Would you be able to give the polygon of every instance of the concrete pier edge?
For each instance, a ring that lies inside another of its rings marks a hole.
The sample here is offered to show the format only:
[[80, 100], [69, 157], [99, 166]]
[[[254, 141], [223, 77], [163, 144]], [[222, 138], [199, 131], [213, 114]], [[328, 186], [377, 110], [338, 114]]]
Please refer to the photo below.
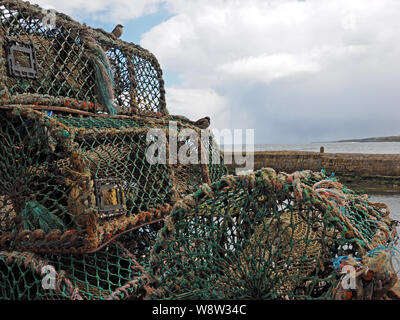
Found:
[[[266, 167], [271, 167], [278, 171], [290, 172], [302, 170], [308, 170], [319, 171], [324, 169], [329, 175], [333, 173], [338, 177], [339, 181], [356, 191], [363, 191], [367, 193], [400, 193], [400, 154], [372, 154], [350, 153], [329, 153], [298, 151], [262, 151], [258, 152], [254, 152], [254, 171]], [[229, 171], [233, 173], [236, 168], [242, 166], [234, 164], [227, 164]], [[226, 153], [227, 156], [234, 155], [233, 153]]]

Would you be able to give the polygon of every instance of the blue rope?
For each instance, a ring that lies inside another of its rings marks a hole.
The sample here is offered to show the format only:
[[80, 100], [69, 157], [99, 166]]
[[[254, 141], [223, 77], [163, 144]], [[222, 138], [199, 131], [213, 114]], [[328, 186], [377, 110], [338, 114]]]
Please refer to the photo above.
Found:
[[[333, 268], [336, 270], [340, 271], [341, 269], [341, 263], [343, 260], [347, 260], [349, 256], [340, 256], [336, 258], [335, 258], [333, 262]], [[354, 257], [354, 259], [358, 261], [362, 261], [362, 259], [360, 258]]]

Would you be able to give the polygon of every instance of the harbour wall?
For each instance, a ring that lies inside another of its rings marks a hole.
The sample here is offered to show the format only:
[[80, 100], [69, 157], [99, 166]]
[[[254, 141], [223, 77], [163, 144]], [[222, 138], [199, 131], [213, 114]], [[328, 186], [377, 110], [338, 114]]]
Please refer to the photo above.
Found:
[[[293, 151], [263, 151], [254, 153], [254, 171], [266, 167], [271, 167], [278, 171], [290, 172], [310, 169], [308, 170], [318, 171], [325, 169], [328, 175], [334, 173], [338, 176], [340, 181], [350, 186], [356, 190], [377, 193], [388, 193], [386, 192], [400, 193], [400, 155], [394, 154], [367, 154], [345, 153], [333, 153]], [[227, 167], [232, 171], [239, 166], [234, 163]]]

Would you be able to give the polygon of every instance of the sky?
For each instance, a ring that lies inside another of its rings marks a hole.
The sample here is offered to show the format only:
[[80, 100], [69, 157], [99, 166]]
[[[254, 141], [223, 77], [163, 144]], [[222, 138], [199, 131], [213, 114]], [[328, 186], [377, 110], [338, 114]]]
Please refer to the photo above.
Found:
[[297, 144], [379, 136], [400, 135], [400, 0], [161, 0], [32, 0], [31, 2], [66, 13], [78, 21], [110, 31], [118, 22], [125, 26], [123, 40], [136, 43], [151, 51], [160, 62], [165, 80], [167, 107], [170, 113], [183, 115], [195, 120], [207, 115], [211, 117], [212, 129], [254, 129], [256, 144]]

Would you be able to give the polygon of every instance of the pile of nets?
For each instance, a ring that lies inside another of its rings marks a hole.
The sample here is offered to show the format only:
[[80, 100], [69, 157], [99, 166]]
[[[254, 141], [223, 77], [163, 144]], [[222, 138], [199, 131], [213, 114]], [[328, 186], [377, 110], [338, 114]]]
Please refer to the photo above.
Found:
[[[158, 221], [168, 214], [173, 204], [182, 196], [194, 192], [200, 184], [215, 182], [227, 172], [225, 166], [220, 164], [205, 164], [189, 165], [173, 164], [167, 159], [163, 162], [152, 163], [148, 161], [146, 152], [157, 139], [150, 131], [154, 129], [163, 132], [168, 143], [171, 133], [178, 135], [187, 128], [200, 135], [200, 130], [187, 118], [177, 120], [170, 131], [170, 116], [166, 107], [164, 85], [161, 69], [154, 55], [137, 45], [123, 41], [101, 29], [94, 29], [73, 20], [64, 14], [47, 10], [20, 0], [1, 0], [0, 6], [0, 250], [15, 250], [39, 253], [80, 254], [93, 252], [121, 233], [138, 228], [141, 224]], [[213, 139], [195, 139], [188, 137], [177, 142], [178, 148], [184, 145], [198, 152], [199, 157], [211, 158], [220, 157]]]
[[[397, 276], [392, 263], [397, 238], [395, 224], [389, 217], [389, 209], [383, 204], [369, 202], [368, 196], [355, 193], [322, 172], [301, 171], [291, 174], [277, 173], [272, 169], [264, 169], [246, 176], [226, 176], [210, 186], [205, 184], [195, 193], [186, 197], [175, 205], [171, 213], [165, 220], [165, 224], [152, 250], [150, 276], [154, 290], [153, 297], [171, 299], [349, 299], [380, 298], [397, 282]], [[342, 285], [350, 275], [342, 273], [346, 264], [353, 265], [356, 288]]]
[[[381, 299], [393, 296], [392, 288], [398, 280], [393, 264], [397, 250], [396, 222], [389, 218], [389, 209], [383, 204], [370, 202], [367, 195], [357, 194], [322, 172], [302, 171], [291, 174], [277, 173], [272, 169], [263, 169], [248, 175], [226, 176], [212, 184], [203, 184], [196, 192], [177, 201], [169, 215], [163, 221], [145, 224], [134, 231], [125, 233], [94, 252], [80, 255], [0, 251], [0, 291], [2, 299], [228, 299]], [[43, 286], [44, 279], [53, 269], [56, 287], [50, 290]]]
[[[369, 202], [367, 196], [354, 193], [323, 172], [304, 171], [287, 174], [268, 169], [241, 176], [229, 176], [213, 136], [205, 135], [189, 119], [168, 114], [161, 68], [153, 55], [139, 46], [122, 41], [101, 29], [94, 29], [74, 21], [64, 14], [52, 12], [19, 0], [1, 0], [0, 8], [0, 299], [245, 299], [252, 298], [275, 299], [321, 299], [382, 298], [389, 293], [397, 279], [392, 263], [396, 252], [395, 222], [389, 218], [389, 210], [385, 205]], [[166, 150], [170, 149], [172, 140], [189, 155], [195, 150], [198, 159], [209, 159], [208, 163], [184, 164], [171, 161], [170, 154], [165, 162], [149, 163], [146, 151], [158, 140], [153, 129], [164, 134]], [[347, 270], [353, 271], [355, 288], [341, 285], [347, 281]], [[176, 138], [190, 128], [196, 135]]]
[[[40, 253], [89, 253], [104, 245], [113, 237], [144, 224], [160, 220], [169, 213], [173, 204], [182, 196], [190, 193], [203, 183], [215, 182], [227, 172], [224, 164], [214, 165], [210, 171], [207, 164], [187, 165], [163, 163], [149, 163], [145, 153], [153, 143], [149, 130], [156, 127], [168, 137], [171, 132], [168, 119], [156, 119], [136, 116], [90, 117], [65, 116], [55, 113], [51, 115], [40, 111], [21, 108], [16, 108], [12, 111], [0, 111], [0, 249], [8, 250], [30, 251]], [[202, 141], [191, 141], [190, 137], [179, 143], [194, 146], [207, 157], [212, 157], [216, 149], [216, 145], [207, 140], [207, 151], [203, 147]], [[201, 129], [179, 122], [176, 126], [177, 132], [189, 127], [198, 131]]]

